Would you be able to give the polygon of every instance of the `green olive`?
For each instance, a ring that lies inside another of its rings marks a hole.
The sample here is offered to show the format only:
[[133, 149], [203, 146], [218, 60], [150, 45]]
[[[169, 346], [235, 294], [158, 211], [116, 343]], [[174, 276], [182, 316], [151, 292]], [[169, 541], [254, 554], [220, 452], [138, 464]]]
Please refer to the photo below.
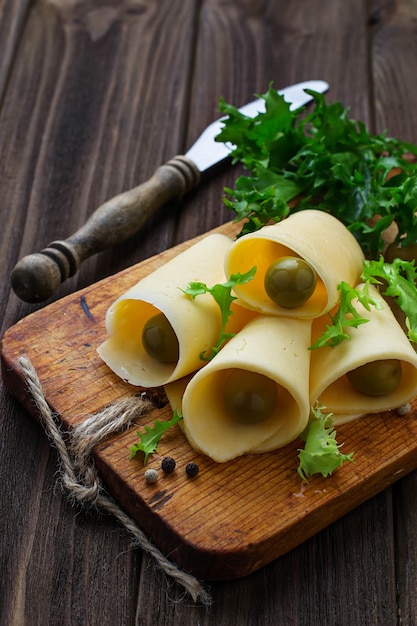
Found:
[[262, 421], [269, 417], [277, 401], [277, 385], [273, 380], [262, 374], [240, 369], [234, 369], [226, 380], [224, 386], [223, 391], [224, 403], [229, 414], [236, 421], [243, 424], [250, 424]]
[[417, 243], [413, 243], [406, 246], [402, 246], [400, 242], [392, 242], [387, 248], [384, 255], [384, 258], [387, 263], [392, 263], [395, 258], [398, 258], [407, 261], [411, 261], [415, 260], [417, 263]]
[[303, 305], [311, 296], [315, 289], [317, 281], [317, 275], [313, 268], [302, 258], [291, 256], [284, 256], [271, 263], [266, 272], [264, 282], [265, 289], [269, 297], [278, 305], [285, 308], [293, 308]]
[[178, 361], [179, 353], [179, 344], [178, 339], [171, 325], [167, 319], [162, 313], [158, 313], [149, 319], [144, 325], [142, 333], [142, 343], [144, 348], [149, 355], [158, 361], [164, 363], [170, 363]]
[[383, 359], [368, 363], [353, 370], [346, 375], [351, 385], [359, 392], [371, 396], [380, 396], [387, 395], [393, 391], [400, 382], [402, 373], [401, 362], [395, 359]]

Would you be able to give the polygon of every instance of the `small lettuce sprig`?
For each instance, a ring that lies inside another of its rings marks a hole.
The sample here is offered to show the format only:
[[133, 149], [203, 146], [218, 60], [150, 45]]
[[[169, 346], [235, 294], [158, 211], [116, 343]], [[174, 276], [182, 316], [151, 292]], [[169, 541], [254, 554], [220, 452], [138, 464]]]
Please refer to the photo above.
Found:
[[309, 422], [301, 437], [305, 442], [304, 449], [299, 449], [299, 465], [297, 469], [299, 475], [303, 481], [308, 482], [309, 478], [314, 474], [321, 474], [324, 478], [330, 475], [346, 461], [353, 462], [353, 457], [354, 453], [344, 454], [339, 450], [343, 444], [338, 444], [336, 440], [336, 431], [333, 427], [332, 413], [323, 413], [324, 406], [318, 405], [312, 408]]
[[410, 261], [403, 260], [399, 258], [394, 259], [392, 263], [386, 263], [382, 256], [378, 261], [374, 260], [366, 260], [363, 267], [362, 278], [370, 283], [379, 285], [382, 295], [392, 297], [395, 301], [406, 317], [406, 324], [410, 341], [417, 343], [417, 271], [414, 260]]
[[183, 415], [175, 410], [172, 419], [167, 421], [162, 421], [155, 419], [153, 427], [144, 426], [144, 431], [146, 432], [136, 431], [140, 441], [132, 445], [130, 449], [131, 453], [129, 459], [130, 461], [135, 457], [137, 453], [142, 452], [144, 453], [144, 465], [146, 465], [149, 455], [155, 452], [161, 438], [169, 429], [182, 420]]
[[195, 299], [199, 295], [209, 293], [218, 305], [221, 313], [221, 330], [216, 345], [212, 347], [211, 351], [207, 355], [205, 351], [199, 355], [201, 359], [207, 361], [211, 360], [220, 350], [223, 347], [224, 343], [235, 335], [225, 331], [228, 320], [232, 314], [231, 305], [233, 301], [237, 299], [232, 293], [235, 286], [245, 284], [254, 278], [257, 268], [253, 267], [247, 272], [243, 274], [232, 274], [227, 282], [220, 284], [216, 284], [212, 287], [208, 287], [205, 283], [199, 282], [190, 282], [187, 288], [181, 291]]
[[345, 330], [350, 327], [356, 327], [370, 320], [360, 314], [355, 307], [354, 300], [360, 302], [366, 310], [370, 311], [372, 306], [378, 309], [382, 309], [382, 301], [372, 296], [369, 291], [370, 284], [378, 286], [381, 295], [393, 298], [405, 316], [405, 323], [408, 330], [408, 337], [411, 342], [417, 343], [417, 271], [414, 261], [408, 261], [397, 258], [390, 263], [385, 262], [382, 256], [377, 260], [365, 260], [361, 276], [362, 284], [355, 288], [345, 282], [341, 282], [338, 287], [340, 294], [340, 301], [335, 313], [329, 315], [331, 323], [327, 325], [322, 335], [310, 346], [311, 350], [326, 346], [335, 347], [344, 340], [350, 340], [352, 336]]
[[369, 282], [364, 283], [363, 285], [357, 288], [352, 287], [347, 282], [343, 281], [337, 286], [340, 293], [340, 300], [336, 311], [333, 315], [329, 313], [331, 324], [328, 324], [324, 332], [310, 347], [311, 351], [325, 346], [334, 347], [343, 341], [351, 339], [350, 335], [346, 332], [345, 328], [356, 328], [369, 320], [361, 315], [354, 306], [353, 301], [358, 300], [368, 312], [372, 306], [378, 309], [382, 308], [381, 300], [373, 297], [369, 292]]

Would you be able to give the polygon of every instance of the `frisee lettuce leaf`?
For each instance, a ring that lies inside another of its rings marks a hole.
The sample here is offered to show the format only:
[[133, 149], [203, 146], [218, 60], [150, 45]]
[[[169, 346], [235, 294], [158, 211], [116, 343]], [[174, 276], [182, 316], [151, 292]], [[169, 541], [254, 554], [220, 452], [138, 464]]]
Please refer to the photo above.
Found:
[[393, 298], [406, 316], [406, 324], [410, 341], [417, 343], [417, 271], [414, 261], [408, 261], [397, 258], [391, 263], [386, 263], [382, 256], [378, 261], [374, 260], [365, 260], [362, 276], [363, 279], [371, 283], [378, 284], [382, 294]]
[[293, 211], [313, 208], [329, 212], [341, 221], [355, 236], [367, 256], [375, 259], [384, 247], [383, 233], [394, 220], [398, 226], [397, 240], [402, 239], [404, 245], [417, 241], [417, 217], [415, 211], [417, 199], [417, 163], [409, 157], [417, 157], [417, 146], [388, 137], [385, 133], [371, 135], [363, 123], [349, 118], [349, 109], [343, 107], [340, 102], [327, 104], [324, 95], [308, 90], [313, 97], [313, 110], [309, 113], [303, 108], [290, 112], [290, 105], [270, 86], [266, 94], [258, 96], [265, 100], [265, 111], [252, 118], [243, 115], [234, 107], [220, 99], [220, 109], [226, 116], [217, 141], [232, 143], [235, 147], [231, 154], [233, 162], [240, 162], [251, 175], [238, 177], [234, 189], [226, 188], [225, 204], [236, 214], [235, 221], [246, 220], [240, 234], [259, 229], [269, 221], [279, 221], [288, 215], [292, 203], [298, 199]]
[[337, 286], [340, 293], [340, 300], [335, 313], [329, 313], [330, 322], [320, 337], [310, 346], [311, 350], [327, 346], [334, 347], [345, 340], [350, 340], [352, 336], [345, 330], [350, 327], [356, 328], [360, 325], [369, 321], [369, 319], [360, 314], [355, 307], [353, 301], [358, 300], [368, 312], [371, 307], [382, 308], [381, 300], [370, 295], [369, 290], [369, 284], [378, 285], [381, 295], [393, 298], [405, 316], [405, 323], [408, 330], [408, 338], [412, 342], [417, 344], [417, 271], [414, 261], [408, 261], [397, 258], [390, 263], [385, 262], [382, 255], [379, 260], [365, 260], [361, 277], [364, 282], [355, 288], [343, 281]]
[[254, 278], [256, 271], [256, 267], [254, 267], [244, 274], [239, 273], [231, 275], [229, 280], [221, 284], [217, 284], [212, 287], [208, 287], [205, 283], [195, 281], [190, 283], [187, 288], [181, 291], [193, 298], [206, 293], [210, 294], [218, 305], [221, 313], [221, 329], [217, 343], [212, 348], [210, 354], [201, 353], [200, 358], [206, 361], [211, 360], [220, 350], [226, 341], [235, 336], [231, 333], [226, 333], [225, 328], [230, 315], [232, 315], [231, 306], [232, 302], [237, 299], [236, 296], [232, 295], [232, 291], [237, 284], [245, 284]]
[[351, 339], [350, 335], [346, 332], [345, 328], [356, 328], [360, 325], [369, 321], [369, 319], [364, 317], [358, 312], [353, 303], [356, 299], [363, 305], [365, 309], [369, 311], [371, 306], [380, 309], [382, 308], [381, 300], [373, 298], [369, 293], [369, 283], [365, 283], [361, 286], [357, 288], [352, 287], [347, 282], [343, 281], [337, 286], [340, 293], [340, 300], [337, 308], [334, 314], [328, 313], [331, 323], [327, 325], [325, 330], [321, 336], [310, 346], [311, 351], [325, 346], [334, 347], [343, 341]]
[[336, 440], [336, 431], [333, 427], [332, 413], [323, 413], [324, 406], [318, 405], [312, 408], [309, 422], [301, 437], [305, 442], [304, 449], [299, 449], [299, 465], [297, 469], [298, 473], [304, 482], [308, 482], [308, 479], [314, 474], [321, 474], [324, 478], [330, 475], [346, 461], [353, 462], [354, 453], [344, 454], [339, 450], [343, 444], [338, 444]]
[[172, 419], [167, 421], [162, 421], [155, 419], [153, 427], [144, 426], [144, 431], [146, 432], [136, 431], [140, 441], [132, 445], [130, 449], [131, 453], [129, 459], [132, 460], [138, 452], [144, 452], [144, 465], [146, 465], [149, 454], [154, 453], [156, 450], [160, 440], [167, 430], [182, 420], [182, 414], [175, 410]]

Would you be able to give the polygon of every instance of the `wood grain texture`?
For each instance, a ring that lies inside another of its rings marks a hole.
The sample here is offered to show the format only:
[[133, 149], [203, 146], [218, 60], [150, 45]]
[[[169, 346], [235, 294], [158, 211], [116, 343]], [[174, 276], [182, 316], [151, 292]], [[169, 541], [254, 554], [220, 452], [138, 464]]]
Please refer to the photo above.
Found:
[[[172, 456], [177, 462], [178, 470], [151, 485], [146, 485], [142, 461], [129, 461], [129, 448], [136, 440], [138, 427], [152, 426], [155, 419], [168, 420], [173, 416], [169, 403], [142, 416], [127, 432], [113, 436], [96, 447], [94, 453], [97, 468], [109, 493], [149, 536], [158, 547], [183, 569], [207, 580], [224, 580], [246, 576], [292, 549], [363, 502], [417, 467], [417, 399], [409, 415], [402, 418], [395, 412], [370, 416], [338, 428], [339, 441], [343, 441], [349, 450], [360, 450], [353, 465], [345, 466], [332, 477], [303, 484], [297, 473], [297, 450], [303, 442], [297, 441], [273, 453], [240, 457], [229, 463], [219, 464], [193, 451], [178, 426], [161, 440], [158, 450], [146, 467], [160, 469], [161, 458]], [[58, 416], [65, 432], [112, 403], [142, 391], [124, 383], [101, 361], [96, 350], [106, 338], [105, 315], [109, 305], [133, 285], [194, 243], [193, 239], [67, 297], [23, 319], [4, 333], [1, 345], [2, 373], [8, 390], [37, 418], [37, 410], [28, 392], [18, 359], [23, 353], [30, 358], [42, 385], [47, 402]], [[195, 480], [186, 479], [185, 466], [193, 460], [201, 469]], [[236, 233], [237, 226], [229, 223], [215, 230], [228, 234]]]
[[[412, 65], [417, 54], [416, 33], [417, 4], [408, 0], [404, 2], [377, 3], [374, 14], [375, 18], [373, 28], [374, 33], [372, 54], [374, 66], [375, 116], [377, 130], [387, 129], [388, 134], [417, 143], [417, 111], [413, 103], [417, 98], [417, 86], [413, 76]], [[403, 624], [412, 626], [417, 620], [417, 608], [410, 589], [417, 588], [417, 567], [410, 564], [417, 553], [417, 538], [414, 532], [415, 522], [413, 518], [416, 508], [415, 494], [416, 478], [414, 473], [404, 481], [395, 486], [393, 490], [393, 511], [395, 528], [399, 530], [395, 534], [395, 547], [398, 558], [396, 562], [396, 577], [399, 594], [399, 615]]]
[[0, 98], [3, 96], [13, 61], [14, 55], [18, 47], [26, 19], [30, 6], [29, 0], [3, 0], [0, 4], [0, 40], [2, 43], [2, 54], [0, 60]]
[[[41, 0], [34, 2], [0, 0], [1, 95], [0, 108], [1, 267], [0, 298], [3, 331], [39, 307], [23, 304], [10, 292], [9, 273], [19, 258], [75, 231], [99, 205], [113, 195], [148, 178], [161, 163], [187, 148], [216, 113], [220, 95], [239, 106], [273, 81], [278, 86], [310, 78], [322, 78], [331, 84], [330, 98], [351, 106], [353, 114], [376, 127], [415, 141], [417, 101], [414, 1], [315, 0], [311, 2], [272, 0], [211, 0], [109, 1]], [[70, 507], [55, 485], [57, 458], [40, 429], [3, 388], [0, 397], [0, 531], [0, 623], [68, 625], [120, 624], [209, 626], [298, 624], [302, 626], [400, 624], [414, 626], [417, 620], [417, 535], [415, 529], [415, 472], [363, 504], [302, 545], [258, 571], [238, 581], [214, 583], [211, 587], [214, 602], [211, 608], [193, 606], [169, 580], [131, 545], [131, 540], [112, 519]], [[217, 173], [197, 191], [165, 208], [131, 241], [88, 261], [77, 278], [66, 282], [55, 298], [62, 297], [231, 219], [221, 200], [224, 184], [234, 185], [237, 167]]]

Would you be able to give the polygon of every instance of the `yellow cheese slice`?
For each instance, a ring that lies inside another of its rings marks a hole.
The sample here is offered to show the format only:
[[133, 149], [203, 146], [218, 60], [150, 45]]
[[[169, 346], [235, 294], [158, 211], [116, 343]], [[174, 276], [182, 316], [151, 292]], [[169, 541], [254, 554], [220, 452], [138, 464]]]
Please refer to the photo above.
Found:
[[[201, 367], [205, 362], [201, 360], [200, 353], [210, 350], [217, 342], [221, 328], [221, 315], [219, 307], [210, 294], [199, 295], [194, 300], [182, 292], [191, 281], [205, 282], [210, 288], [216, 284], [225, 282], [224, 267], [224, 256], [233, 241], [223, 234], [212, 234], [184, 251], [140, 281], [117, 299], [109, 308], [106, 315], [106, 327], [109, 337], [98, 349], [99, 355], [112, 370], [124, 380], [133, 385], [150, 387], [163, 385], [168, 382], [180, 378]], [[147, 320], [160, 311], [164, 314], [174, 330], [179, 342], [179, 357], [176, 363], [163, 363], [151, 357], [144, 348], [142, 342], [142, 331]]]
[[186, 388], [192, 377], [192, 375], [170, 382], [163, 386], [169, 403], [173, 412], [177, 410], [178, 413], [182, 413], [182, 399]]
[[[193, 376], [193, 374], [184, 377], [168, 383], [164, 386], [164, 390], [171, 408], [172, 412], [177, 411], [177, 413], [182, 414], [182, 401], [185, 390], [188, 384]], [[178, 425], [184, 433], [183, 419], [178, 424]], [[196, 445], [192, 446], [197, 449]]]
[[[311, 332], [311, 321], [263, 316], [258, 316], [241, 329], [205, 367], [196, 373], [187, 385], [182, 399], [183, 429], [191, 445], [217, 462], [226, 462], [245, 453], [270, 450], [280, 447], [297, 438], [306, 426], [309, 415], [308, 386]], [[250, 424], [239, 423], [230, 416], [225, 406], [223, 392], [228, 376], [237, 368], [261, 374], [275, 381], [277, 388], [277, 402], [269, 416], [261, 422]], [[174, 402], [178, 402], [179, 388], [173, 389]]]
[[[241, 305], [264, 313], [294, 317], [315, 318], [330, 310], [337, 303], [339, 296], [337, 286], [342, 280], [355, 285], [359, 280], [363, 265], [364, 256], [359, 245], [353, 236], [341, 222], [327, 213], [317, 210], [303, 210], [290, 216], [282, 221], [243, 236], [235, 241], [226, 255], [225, 262], [225, 271], [227, 277], [238, 272], [245, 273], [256, 264], [257, 270], [254, 279], [243, 285], [236, 286], [235, 291]], [[272, 301], [267, 294], [264, 287], [265, 273], [272, 262], [283, 256], [297, 256], [303, 258], [316, 272], [318, 279], [314, 293], [303, 305], [295, 308], [284, 308]]]
[[[333, 413], [334, 424], [344, 423], [365, 414], [378, 413], [397, 408], [405, 404], [417, 395], [417, 355], [403, 330], [388, 305], [378, 293], [372, 286], [369, 293], [380, 300], [383, 307], [380, 311], [373, 307], [368, 311], [359, 303], [353, 303], [359, 314], [370, 320], [356, 328], [346, 328], [351, 339], [342, 342], [334, 348], [324, 347], [312, 351], [311, 358], [310, 387], [310, 401], [312, 405], [317, 401], [326, 407], [326, 411]], [[382, 396], [372, 396], [356, 391], [347, 379], [346, 374], [365, 364], [384, 359], [395, 359], [401, 362], [402, 374], [400, 382], [392, 392]], [[329, 320], [326, 316], [313, 321], [312, 342], [320, 336]]]

